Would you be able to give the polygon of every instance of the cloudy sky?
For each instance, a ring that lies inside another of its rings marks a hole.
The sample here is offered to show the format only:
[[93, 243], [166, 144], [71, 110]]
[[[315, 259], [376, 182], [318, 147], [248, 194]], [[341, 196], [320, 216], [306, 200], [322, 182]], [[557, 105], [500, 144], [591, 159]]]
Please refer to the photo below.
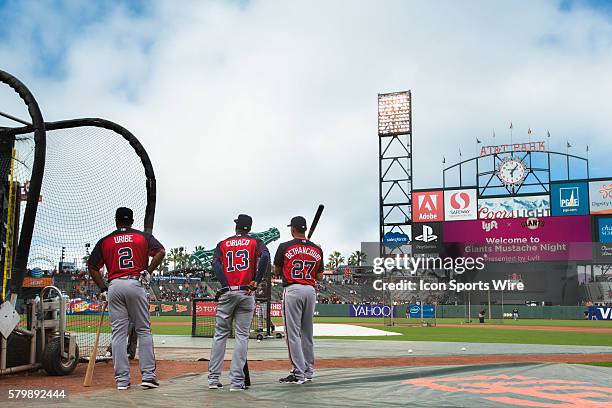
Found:
[[36, 94], [47, 121], [94, 115], [121, 123], [141, 139], [153, 161], [158, 182], [157, 236], [168, 246], [204, 244], [209, 248], [232, 231], [234, 215], [245, 211], [254, 217], [254, 231], [276, 226], [287, 239], [286, 223], [292, 215], [302, 214], [310, 218], [319, 202], [327, 207], [316, 238], [328, 252], [336, 248], [346, 253], [358, 248], [361, 241], [376, 241], [378, 222], [378, 176], [376, 120], [376, 93], [409, 89], [413, 92], [415, 188], [441, 185], [441, 158], [446, 155], [447, 163], [457, 160], [460, 146], [466, 156], [476, 154], [475, 137], [489, 144], [494, 129], [499, 141], [509, 141], [508, 122], [514, 121], [514, 139], [526, 139], [529, 126], [538, 140], [550, 130], [553, 149], [562, 150], [569, 139], [576, 154], [584, 154], [586, 144], [591, 145], [592, 176], [604, 176], [612, 173], [608, 158], [612, 125], [609, 97], [612, 93], [612, 9], [603, 1], [416, 2], [412, 1], [159, 1], [128, 2], [90, 1], [0, 1], [0, 68], [18, 76]]

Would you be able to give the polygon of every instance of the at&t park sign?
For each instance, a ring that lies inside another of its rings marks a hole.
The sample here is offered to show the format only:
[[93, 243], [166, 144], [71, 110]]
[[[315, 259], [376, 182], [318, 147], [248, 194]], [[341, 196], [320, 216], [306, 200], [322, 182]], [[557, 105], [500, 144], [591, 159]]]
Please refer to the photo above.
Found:
[[499, 154], [517, 152], [542, 152], [546, 151], [546, 145], [544, 141], [539, 141], [535, 142], [521, 143], [510, 144], [506, 144], [489, 146], [485, 146], [481, 147], [479, 156], [481, 157], [494, 154]]

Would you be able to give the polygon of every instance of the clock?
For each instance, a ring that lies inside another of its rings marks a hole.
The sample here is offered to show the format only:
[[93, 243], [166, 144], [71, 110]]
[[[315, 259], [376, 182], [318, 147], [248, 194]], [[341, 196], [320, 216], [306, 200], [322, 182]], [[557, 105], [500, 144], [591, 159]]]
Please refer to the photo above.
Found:
[[509, 186], [513, 186], [520, 185], [523, 181], [527, 174], [527, 170], [526, 166], [523, 161], [517, 158], [508, 158], [503, 160], [499, 165], [497, 171], [497, 175], [504, 185]]

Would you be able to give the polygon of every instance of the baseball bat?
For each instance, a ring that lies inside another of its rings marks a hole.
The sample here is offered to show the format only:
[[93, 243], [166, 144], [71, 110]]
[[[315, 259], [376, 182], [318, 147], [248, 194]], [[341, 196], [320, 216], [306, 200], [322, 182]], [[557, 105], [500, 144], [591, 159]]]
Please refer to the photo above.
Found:
[[243, 372], [245, 377], [245, 386], [249, 387], [251, 386], [250, 375], [248, 364], [248, 360], [244, 362], [246, 363], [245, 364], [243, 368]]
[[98, 323], [95, 340], [91, 351], [87, 368], [83, 385], [85, 387], [90, 387], [92, 384], [93, 375], [96, 361], [97, 352], [101, 330], [105, 312], [107, 307], [107, 302], [104, 302], [101, 315]]
[[321, 203], [318, 207], [314, 217], [307, 235], [307, 237], [309, 240], [312, 236], [316, 228], [320, 218], [324, 209], [324, 205]]

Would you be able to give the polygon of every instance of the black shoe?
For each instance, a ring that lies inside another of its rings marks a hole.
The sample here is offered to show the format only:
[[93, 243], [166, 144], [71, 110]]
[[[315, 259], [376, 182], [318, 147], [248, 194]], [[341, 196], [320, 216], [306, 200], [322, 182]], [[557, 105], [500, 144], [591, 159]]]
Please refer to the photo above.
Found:
[[140, 385], [145, 388], [150, 389], [157, 388], [159, 387], [159, 383], [155, 380], [143, 380], [141, 384]]
[[279, 379], [279, 382], [282, 383], [287, 383], [296, 384], [300, 385], [305, 383], [306, 381], [302, 379], [299, 379], [292, 374], [289, 375], [289, 376]]
[[223, 385], [222, 384], [218, 382], [218, 383], [209, 384], [208, 387], [210, 389], [222, 389], [223, 387]]

